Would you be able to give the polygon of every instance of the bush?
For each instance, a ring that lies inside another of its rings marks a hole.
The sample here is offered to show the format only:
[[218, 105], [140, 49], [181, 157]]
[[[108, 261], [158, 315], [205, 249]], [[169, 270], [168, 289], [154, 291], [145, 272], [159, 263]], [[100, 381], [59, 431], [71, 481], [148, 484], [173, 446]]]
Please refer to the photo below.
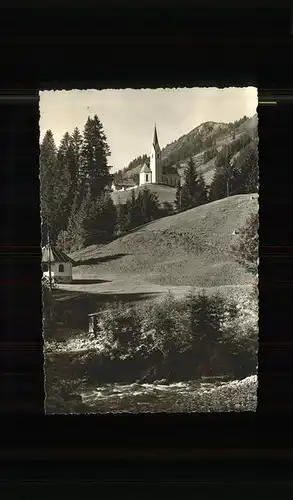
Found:
[[192, 358], [197, 372], [202, 375], [209, 375], [212, 373], [215, 375], [222, 374], [223, 370], [227, 369], [227, 361], [226, 350], [221, 343], [223, 337], [225, 321], [229, 318], [235, 317], [236, 311], [233, 303], [224, 299], [222, 296], [218, 295], [207, 296], [204, 292], [196, 295], [191, 292], [187, 298], [187, 307], [189, 314], [188, 334], [190, 339], [190, 350], [189, 357]]
[[187, 333], [187, 325], [188, 317], [185, 310], [183, 301], [177, 301], [170, 292], [159, 302], [155, 302], [146, 308], [145, 312], [145, 316], [142, 323], [142, 331], [144, 339], [149, 339], [149, 344], [153, 349], [157, 349], [166, 357], [170, 352], [175, 350], [179, 354], [185, 351], [189, 345]]
[[97, 334], [100, 340], [101, 348], [102, 352], [107, 355], [112, 359], [117, 358], [122, 359], [126, 359], [133, 356], [141, 347], [141, 321], [137, 312], [133, 307], [118, 303], [117, 305], [108, 307], [100, 312], [97, 323]]
[[158, 214], [162, 217], [172, 215], [174, 212], [174, 208], [173, 204], [166, 201], [163, 204], [163, 208], [160, 209], [160, 214]]
[[259, 236], [258, 232], [259, 228], [259, 213], [251, 213], [247, 219], [244, 225], [239, 230], [239, 235], [236, 243], [232, 247], [232, 255], [238, 263], [244, 267], [247, 271], [257, 275], [258, 271], [259, 247]]
[[250, 294], [242, 301], [236, 305], [236, 315], [227, 319], [224, 326], [224, 337], [222, 342], [227, 346], [230, 358], [230, 362], [233, 367], [233, 373], [237, 376], [248, 375], [256, 373], [257, 369], [258, 334], [258, 291], [257, 286], [254, 286]]
[[152, 382], [163, 379], [173, 381], [194, 380], [202, 376], [217, 376], [226, 375], [243, 378], [256, 372], [257, 360], [257, 302], [253, 295], [239, 305], [218, 295], [195, 294], [191, 292], [186, 298], [178, 300], [170, 293], [161, 300], [148, 303], [139, 309], [123, 304], [111, 305], [100, 312], [97, 321], [96, 347], [76, 368], [79, 376], [87, 374], [91, 380], [99, 380], [99, 382]]

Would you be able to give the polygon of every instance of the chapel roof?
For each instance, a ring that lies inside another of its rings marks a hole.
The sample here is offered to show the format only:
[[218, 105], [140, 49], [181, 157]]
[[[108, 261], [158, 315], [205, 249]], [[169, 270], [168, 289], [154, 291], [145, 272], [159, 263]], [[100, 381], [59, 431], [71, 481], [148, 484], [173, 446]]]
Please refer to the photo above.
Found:
[[142, 167], [140, 171], [140, 173], [151, 173], [151, 170], [147, 164], [145, 163]]
[[46, 244], [43, 248], [42, 246], [42, 261], [43, 263], [54, 262], [68, 262], [74, 265], [74, 261], [62, 251], [51, 245]]

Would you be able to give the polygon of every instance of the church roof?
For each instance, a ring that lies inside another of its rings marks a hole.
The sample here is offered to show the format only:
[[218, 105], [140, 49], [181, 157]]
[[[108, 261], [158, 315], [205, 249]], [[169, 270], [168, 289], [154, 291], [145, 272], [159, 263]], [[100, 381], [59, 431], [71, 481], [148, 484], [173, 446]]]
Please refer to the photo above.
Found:
[[140, 171], [140, 173], [151, 173], [151, 170], [147, 164], [145, 163], [142, 167]]
[[153, 145], [155, 146], [159, 146], [159, 144], [157, 134], [156, 126], [155, 124], [154, 132], [153, 141]]
[[53, 246], [47, 244], [46, 246], [42, 247], [42, 261], [43, 263], [48, 262], [68, 262], [74, 264], [74, 261], [69, 257], [62, 251]]

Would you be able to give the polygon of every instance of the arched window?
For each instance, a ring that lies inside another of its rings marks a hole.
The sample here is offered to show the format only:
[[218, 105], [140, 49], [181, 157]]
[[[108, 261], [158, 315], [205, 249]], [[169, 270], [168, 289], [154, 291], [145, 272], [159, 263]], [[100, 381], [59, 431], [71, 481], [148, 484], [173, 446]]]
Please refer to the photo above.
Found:
[[146, 182], [150, 181], [149, 180], [149, 176], [150, 175], [146, 174]]
[[59, 272], [64, 272], [64, 266], [65, 265], [61, 264], [59, 266]]
[[43, 272], [47, 272], [48, 270], [48, 264], [44, 263], [42, 266]]

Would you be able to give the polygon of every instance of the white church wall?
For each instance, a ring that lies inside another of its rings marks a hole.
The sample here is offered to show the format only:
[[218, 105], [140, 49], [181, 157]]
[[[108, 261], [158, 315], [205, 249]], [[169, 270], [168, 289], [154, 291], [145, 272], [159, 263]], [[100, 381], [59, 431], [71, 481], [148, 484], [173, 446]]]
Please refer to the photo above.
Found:
[[[57, 282], [70, 283], [72, 280], [72, 264], [68, 262], [63, 262], [65, 263], [52, 263], [51, 266], [51, 277]], [[49, 277], [49, 272], [48, 270], [43, 272], [43, 276]]]
[[158, 161], [156, 157], [157, 153], [155, 149], [154, 145], [152, 145], [150, 159], [150, 169], [152, 173], [152, 182], [155, 183], [159, 182], [159, 180], [157, 174], [157, 161]]

